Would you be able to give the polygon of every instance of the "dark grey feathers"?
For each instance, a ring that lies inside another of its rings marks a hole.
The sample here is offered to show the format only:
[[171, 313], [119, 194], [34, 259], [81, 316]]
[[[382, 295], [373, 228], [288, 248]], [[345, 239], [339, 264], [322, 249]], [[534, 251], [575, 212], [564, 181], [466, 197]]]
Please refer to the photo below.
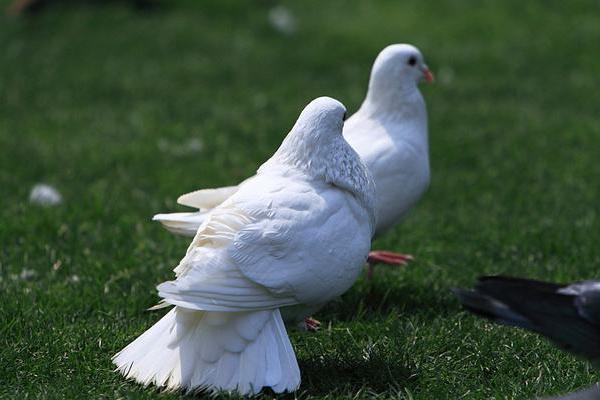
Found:
[[530, 330], [546, 336], [561, 347], [567, 350], [596, 362], [600, 360], [600, 281], [586, 281], [568, 285], [563, 285], [532, 280], [497, 276], [480, 278], [473, 290], [457, 289], [453, 290], [465, 308], [473, 313], [497, 322]]

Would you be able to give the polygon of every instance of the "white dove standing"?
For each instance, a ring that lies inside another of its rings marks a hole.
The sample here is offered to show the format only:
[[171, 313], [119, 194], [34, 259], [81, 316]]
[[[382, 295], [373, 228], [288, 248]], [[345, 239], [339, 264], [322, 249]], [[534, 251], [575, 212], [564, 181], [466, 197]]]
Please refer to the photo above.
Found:
[[367, 257], [375, 227], [375, 194], [374, 183], [366, 167], [342, 136], [344, 106], [334, 99], [323, 97], [310, 102], [276, 153], [260, 168], [255, 176], [245, 181], [232, 196], [214, 208], [206, 217], [180, 264], [175, 269], [177, 280], [160, 284], [157, 289], [165, 304], [176, 306], [158, 322], [115, 356], [112, 360], [122, 374], [141, 383], [186, 390], [235, 391], [245, 395], [258, 393], [263, 387], [270, 387], [276, 392], [293, 391], [300, 385], [300, 372], [279, 309], [288, 306], [315, 308], [346, 291], [356, 280]]
[[[379, 53], [372, 68], [367, 95], [360, 109], [347, 120], [342, 133], [370, 170], [376, 185], [377, 235], [398, 223], [422, 196], [428, 187], [430, 178], [427, 114], [425, 102], [417, 86], [423, 80], [433, 82], [433, 76], [425, 63], [422, 55], [416, 47], [406, 44], [395, 44], [387, 47]], [[178, 200], [179, 204], [197, 208], [199, 212], [159, 214], [152, 219], [160, 221], [168, 230], [178, 234], [193, 236], [205, 218], [207, 212], [236, 192], [239, 185], [221, 188], [200, 190], [183, 195]], [[369, 256], [369, 265], [380, 263], [402, 265], [407, 263], [411, 256], [384, 251], [372, 251]]]

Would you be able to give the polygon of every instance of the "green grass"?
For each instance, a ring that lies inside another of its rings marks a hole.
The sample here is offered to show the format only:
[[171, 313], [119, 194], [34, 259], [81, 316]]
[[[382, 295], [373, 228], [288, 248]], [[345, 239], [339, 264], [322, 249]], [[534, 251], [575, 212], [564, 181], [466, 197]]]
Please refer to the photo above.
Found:
[[[409, 42], [420, 46], [439, 83], [422, 88], [428, 104], [433, 178], [430, 190], [406, 222], [376, 242], [373, 246], [414, 253], [418, 259], [407, 268], [380, 268], [372, 285], [362, 279], [342, 298], [316, 315], [326, 326], [319, 334], [291, 333], [303, 375], [298, 398], [524, 399], [571, 390], [598, 381], [600, 375], [587, 365], [530, 333], [486, 323], [462, 312], [448, 288], [472, 284], [477, 275], [499, 273], [562, 281], [599, 277], [600, 109], [600, 10], [594, 1], [413, 2], [301, 2], [287, 4], [298, 18], [298, 33], [289, 36], [276, 33], [266, 21], [271, 2], [167, 2], [157, 10], [140, 13], [115, 1], [103, 6], [55, 6], [32, 18], [0, 18], [0, 398], [85, 398], [170, 399], [180, 397], [130, 383], [114, 372], [109, 358], [157, 320], [162, 313], [143, 311], [157, 301], [154, 285], [173, 276], [171, 271], [186, 249], [186, 240], [172, 236], [149, 220], [154, 213], [182, 209], [174, 203], [179, 194], [197, 188], [232, 184], [250, 175], [276, 148], [304, 105], [313, 98], [324, 94], [339, 98], [353, 112], [364, 96], [370, 65], [379, 49], [392, 42]], [[28, 192], [37, 181], [53, 184], [64, 194], [64, 203], [53, 209], [29, 205]], [[190, 139], [200, 140], [201, 149], [189, 152], [181, 150]], [[19, 279], [22, 269], [35, 270], [33, 280]]]

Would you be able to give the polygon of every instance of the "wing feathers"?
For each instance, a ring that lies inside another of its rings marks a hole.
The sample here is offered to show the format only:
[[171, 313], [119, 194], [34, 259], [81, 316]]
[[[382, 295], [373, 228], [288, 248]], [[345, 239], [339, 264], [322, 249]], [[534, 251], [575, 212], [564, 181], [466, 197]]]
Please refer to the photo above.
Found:
[[177, 200], [178, 204], [179, 204], [200, 209], [210, 209], [216, 207], [232, 195], [238, 190], [238, 186], [230, 186], [211, 189], [203, 189], [194, 191], [180, 196]]

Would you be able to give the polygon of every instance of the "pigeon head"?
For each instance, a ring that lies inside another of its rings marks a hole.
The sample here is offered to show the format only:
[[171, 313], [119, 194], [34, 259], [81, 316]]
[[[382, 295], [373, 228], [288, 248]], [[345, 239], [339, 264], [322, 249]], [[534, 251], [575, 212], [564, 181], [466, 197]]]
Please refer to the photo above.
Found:
[[346, 108], [342, 103], [332, 98], [324, 96], [315, 99], [308, 104], [301, 113], [297, 121], [291, 130], [290, 135], [302, 137], [306, 142], [323, 142], [336, 136], [341, 136], [344, 121], [346, 118]]
[[433, 74], [429, 70], [419, 49], [409, 44], [394, 44], [388, 46], [381, 51], [377, 57], [374, 63], [371, 74], [371, 84], [373, 84], [390, 87], [407, 86], [414, 86], [424, 80], [430, 83], [434, 80]]
[[268, 161], [259, 168], [258, 173], [274, 173], [283, 175], [296, 171], [314, 179], [321, 180], [347, 190], [363, 201], [369, 212], [373, 212], [374, 196], [374, 185], [372, 177], [358, 155], [346, 141], [342, 133], [346, 113], [346, 109], [342, 103], [330, 97], [319, 97], [308, 104], [301, 113], [297, 121], [276, 152]]
[[416, 47], [408, 44], [394, 44], [388, 46], [381, 51], [374, 62], [371, 73], [367, 98], [370, 102], [381, 105], [394, 106], [400, 103], [420, 98], [417, 86], [422, 81], [433, 82], [434, 78], [432, 74], [427, 66], [421, 53]]
[[343, 125], [346, 113], [346, 109], [342, 103], [330, 97], [319, 97], [309, 103], [304, 109], [296, 122], [278, 150], [273, 157], [281, 160], [294, 163], [311, 160], [318, 160], [331, 146], [340, 141], [344, 141], [342, 134]]

